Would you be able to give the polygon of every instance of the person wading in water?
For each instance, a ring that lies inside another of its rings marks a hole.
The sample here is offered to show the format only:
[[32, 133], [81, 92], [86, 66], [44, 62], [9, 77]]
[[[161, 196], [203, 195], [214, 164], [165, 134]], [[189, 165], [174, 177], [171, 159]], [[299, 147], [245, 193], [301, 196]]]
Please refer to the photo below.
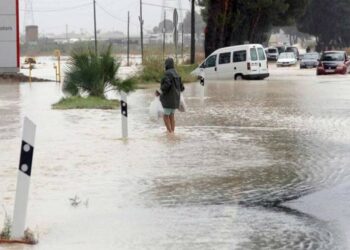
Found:
[[166, 128], [169, 133], [174, 133], [175, 129], [175, 110], [179, 108], [180, 102], [180, 96], [181, 92], [185, 89], [182, 83], [181, 78], [176, 71], [174, 67], [174, 60], [171, 58], [167, 58], [165, 61], [165, 73], [163, 78], [161, 82], [160, 90], [156, 90], [156, 96], [160, 96], [160, 100], [162, 104], [164, 111], [164, 115], [163, 117]]

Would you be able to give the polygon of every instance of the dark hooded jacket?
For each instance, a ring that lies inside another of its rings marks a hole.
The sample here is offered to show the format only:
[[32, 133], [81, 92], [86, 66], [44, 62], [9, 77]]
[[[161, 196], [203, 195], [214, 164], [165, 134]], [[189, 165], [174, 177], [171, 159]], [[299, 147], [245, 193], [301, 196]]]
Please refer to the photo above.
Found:
[[168, 58], [165, 62], [165, 70], [166, 68], [165, 74], [162, 80], [161, 81], [161, 85], [160, 89], [161, 91], [160, 100], [162, 104], [163, 108], [176, 109], [180, 108], [179, 107], [180, 99], [180, 94], [183, 90], [184, 92], [184, 87], [182, 83], [181, 78], [178, 74], [174, 68], [174, 62], [172, 58]]

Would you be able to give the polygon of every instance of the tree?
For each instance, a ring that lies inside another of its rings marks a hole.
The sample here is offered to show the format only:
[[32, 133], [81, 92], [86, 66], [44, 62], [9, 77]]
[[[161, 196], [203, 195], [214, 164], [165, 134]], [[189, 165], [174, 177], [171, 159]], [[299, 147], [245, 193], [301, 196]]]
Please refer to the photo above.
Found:
[[303, 32], [316, 36], [317, 46], [317, 50], [320, 50], [345, 47], [350, 45], [350, 22], [348, 18], [347, 18], [350, 14], [350, 0], [342, 0], [332, 1], [331, 4], [323, 1], [311, 0], [309, 4], [304, 15], [298, 20], [297, 25], [298, 29]]
[[275, 25], [284, 25], [293, 23], [295, 19], [302, 15], [305, 7], [309, 0], [253, 0], [249, 1], [245, 0], [238, 0], [234, 1], [230, 0], [204, 0], [199, 3], [204, 6], [202, 14], [207, 23], [205, 31], [205, 51], [207, 56], [217, 48], [227, 46], [245, 43], [245, 42], [256, 43], [262, 43], [266, 41], [268, 37], [270, 29]]
[[[204, 30], [206, 25], [202, 17], [199, 13], [195, 12], [195, 31], [197, 38]], [[188, 33], [187, 34], [191, 33], [191, 12], [188, 11], [185, 16], [183, 21], [184, 27], [184, 33]], [[179, 31], [183, 31], [181, 29], [181, 24], [179, 24]]]
[[[173, 32], [174, 28], [174, 25], [172, 21], [168, 19], [166, 19], [165, 22], [165, 31], [166, 33], [170, 33]], [[164, 25], [164, 21], [165, 20], [161, 21], [158, 25], [153, 28], [153, 32], [156, 33], [163, 33]]]

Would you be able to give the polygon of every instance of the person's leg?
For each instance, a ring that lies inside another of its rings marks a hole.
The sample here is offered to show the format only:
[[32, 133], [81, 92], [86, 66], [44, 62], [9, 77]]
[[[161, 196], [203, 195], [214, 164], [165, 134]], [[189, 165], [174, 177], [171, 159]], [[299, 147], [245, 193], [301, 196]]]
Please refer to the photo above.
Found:
[[171, 133], [172, 131], [170, 119], [170, 116], [168, 115], [164, 115], [163, 117], [164, 123], [166, 127], [168, 132]]
[[169, 117], [171, 128], [172, 132], [175, 132], [175, 117], [173, 112]]

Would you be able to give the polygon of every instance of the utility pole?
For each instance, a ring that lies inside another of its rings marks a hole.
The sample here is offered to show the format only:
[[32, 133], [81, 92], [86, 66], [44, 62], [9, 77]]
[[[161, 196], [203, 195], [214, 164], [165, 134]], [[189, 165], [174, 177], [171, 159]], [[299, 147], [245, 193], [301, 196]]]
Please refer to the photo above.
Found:
[[182, 55], [181, 53], [182, 57], [182, 61], [184, 58], [184, 26], [182, 21], [182, 45], [181, 49], [182, 53], [181, 51]]
[[68, 34], [68, 24], [66, 24], [66, 39], [67, 43], [69, 43]]
[[163, 26], [163, 59], [165, 59], [165, 47], [166, 31], [166, 11], [164, 11], [164, 15]]
[[96, 0], [93, 0], [94, 12], [94, 30], [95, 46], [95, 53], [97, 56], [97, 36], [96, 21]]
[[140, 14], [139, 19], [140, 23], [140, 27], [141, 43], [141, 62], [143, 63], [144, 54], [143, 41], [143, 27], [144, 21], [142, 17], [142, 0], [140, 0]]
[[192, 65], [193, 64], [195, 63], [195, 0], [191, 0], [191, 55], [190, 59]]
[[174, 33], [174, 41], [175, 49], [175, 53], [176, 65], [178, 62], [178, 13], [176, 8], [175, 7], [173, 14]]
[[130, 66], [129, 60], [130, 54], [130, 32], [129, 34], [130, 28], [130, 13], [128, 10], [128, 17], [127, 32], [127, 66]]

